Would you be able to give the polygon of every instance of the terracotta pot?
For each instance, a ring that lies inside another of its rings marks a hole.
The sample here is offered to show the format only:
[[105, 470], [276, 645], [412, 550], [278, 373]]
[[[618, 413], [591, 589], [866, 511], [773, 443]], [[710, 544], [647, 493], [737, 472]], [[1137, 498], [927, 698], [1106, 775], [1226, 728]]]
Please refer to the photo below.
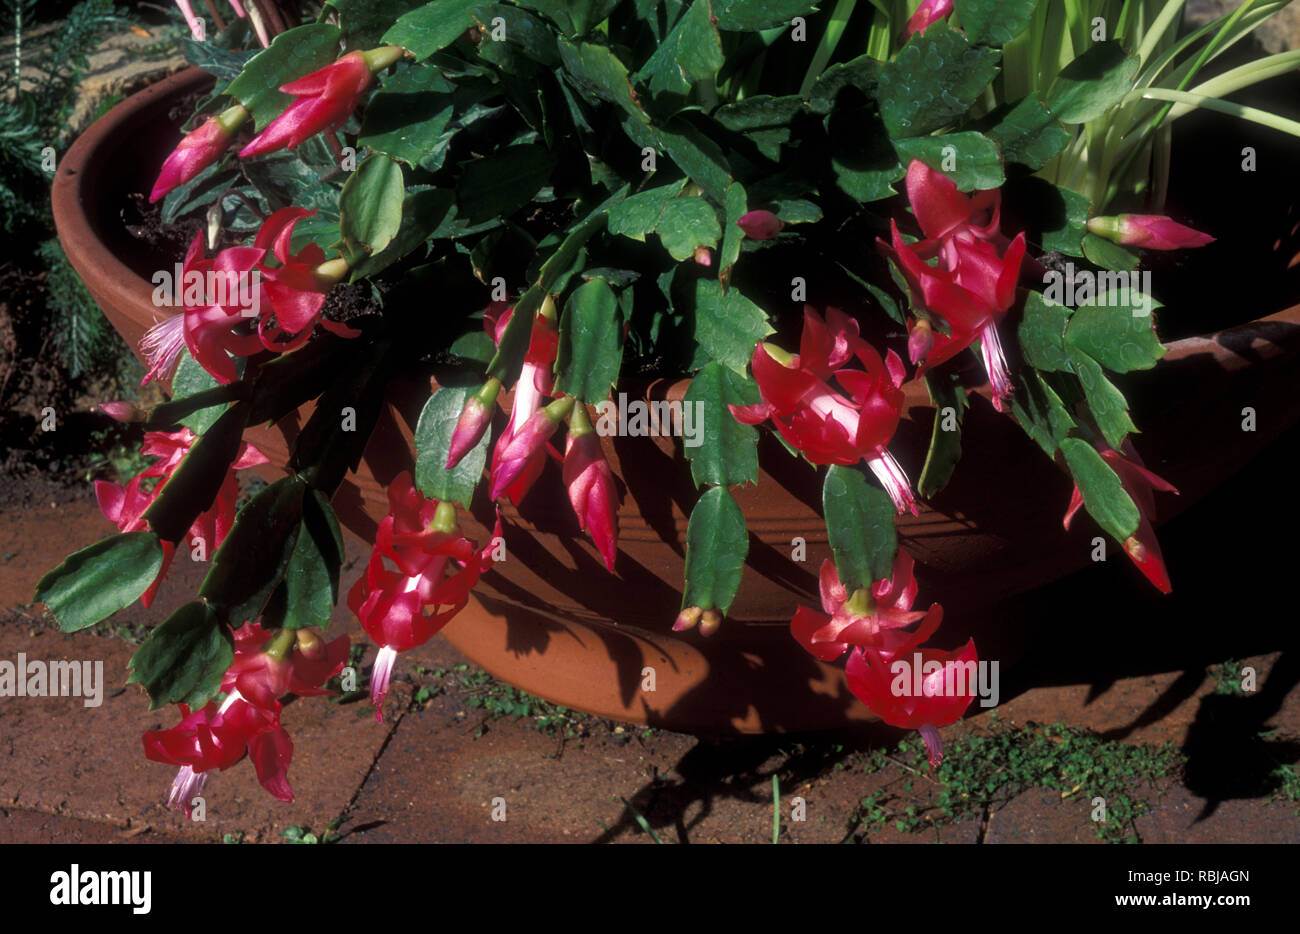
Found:
[[[668, 631], [679, 607], [685, 531], [696, 493], [675, 440], [666, 438], [604, 438], [605, 452], [624, 487], [616, 577], [608, 576], [573, 517], [555, 468], [548, 470], [519, 510], [503, 507], [509, 559], [484, 578], [470, 607], [443, 632], [454, 645], [489, 672], [531, 693], [600, 715], [697, 732], [812, 730], [872, 718], [847, 691], [841, 668], [812, 660], [789, 637], [788, 622], [799, 603], [817, 607], [815, 570], [830, 552], [820, 514], [820, 477], [765, 437], [760, 485], [733, 491], [748, 519], [750, 551], [742, 590], [720, 632], [711, 639]], [[922, 600], [944, 602], [948, 610], [941, 643], [963, 639], [960, 614], [1086, 566], [1095, 529], [1086, 521], [1064, 535], [1060, 523], [1072, 483], [977, 392], [966, 419], [964, 456], [952, 484], [917, 516], [900, 519], [901, 540], [918, 561]], [[1180, 487], [1181, 497], [1160, 496], [1161, 519], [1185, 508], [1233, 473], [1300, 416], [1300, 395], [1293, 391], [1300, 368], [1300, 305], [1216, 334], [1173, 342], [1157, 370], [1125, 379], [1142, 432], [1136, 443], [1148, 466]], [[164, 118], [172, 103], [208, 80], [192, 70], [170, 78], [119, 104], [75, 142], [59, 168], [52, 193], [59, 236], [72, 263], [114, 326], [134, 347], [154, 316], [147, 273], [159, 265], [125, 238], [118, 213], [123, 192], [145, 190], [176, 136]], [[412, 431], [429, 386], [395, 385], [359, 472], [347, 480], [333, 503], [345, 527], [368, 541], [386, 509], [385, 484], [413, 463]], [[912, 477], [920, 473], [934, 412], [922, 383], [907, 383], [905, 419], [891, 448]], [[250, 431], [250, 439], [282, 464], [306, 410], [269, 429]], [[687, 384], [640, 386], [638, 397], [679, 399]], [[1242, 432], [1242, 409], [1270, 400], [1255, 432]], [[478, 501], [470, 527], [483, 541], [492, 504]], [[981, 656], [1007, 658], [994, 633], [980, 633]], [[796, 538], [806, 543], [804, 561], [791, 560]], [[645, 690], [651, 668], [656, 690]]]

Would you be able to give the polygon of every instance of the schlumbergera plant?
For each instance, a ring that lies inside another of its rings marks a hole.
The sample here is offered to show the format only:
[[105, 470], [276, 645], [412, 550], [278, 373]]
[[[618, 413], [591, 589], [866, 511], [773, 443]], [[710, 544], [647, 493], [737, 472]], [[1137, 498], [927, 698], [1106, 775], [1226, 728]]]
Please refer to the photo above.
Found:
[[[795, 642], [822, 661], [846, 655], [850, 690], [889, 724], [920, 730], [937, 764], [940, 728], [961, 717], [973, 696], [944, 689], [949, 668], [977, 660], [973, 641], [955, 652], [929, 648], [943, 609], [920, 609], [912, 556], [898, 546], [895, 518], [937, 493], [960, 466], [962, 415], [985, 396], [1076, 481], [1064, 524], [1083, 508], [1162, 592], [1171, 587], [1150, 522], [1154, 491], [1177, 492], [1141, 464], [1126, 401], [1111, 376], [1156, 365], [1162, 354], [1150, 292], [1129, 285], [1145, 251], [1196, 248], [1212, 238], [1161, 214], [1172, 121], [1188, 108], [1211, 107], [1295, 133], [1295, 123], [1218, 100], [1222, 94], [1296, 66], [1290, 52], [1195, 83], [1206, 66], [1285, 3], [1248, 2], [1208, 27], [1183, 35], [1180, 3], [995, 0], [811, 3], [806, 0], [435, 0], [328, 0], [315, 21], [279, 32], [264, 50], [234, 47], [235, 27], [187, 50], [216, 80], [149, 194], [164, 221], [199, 229], [185, 255], [158, 257], [182, 285], [143, 342], [151, 379], [170, 380], [171, 400], [146, 413], [115, 402], [106, 411], [143, 424], [155, 465], [125, 485], [100, 484], [100, 504], [121, 532], [72, 556], [40, 583], [38, 596], [70, 632], [154, 594], [178, 548], [212, 563], [198, 594], [149, 634], [130, 664], [154, 706], [179, 705], [179, 725], [145, 735], [146, 755], [180, 767], [172, 800], [184, 808], [209, 774], [249, 756], [268, 791], [285, 799], [292, 744], [280, 723], [280, 697], [314, 692], [343, 666], [348, 644], [319, 636], [337, 601], [343, 547], [330, 499], [361, 456], [391, 383], [437, 378], [415, 432], [416, 470], [396, 477], [365, 573], [345, 599], [378, 649], [370, 684], [377, 717], [400, 654], [428, 640], [463, 609], [501, 534], [474, 541], [457, 518], [475, 497], [523, 502], [546, 471], [558, 471], [598, 561], [617, 576], [619, 487], [598, 440], [618, 427], [610, 398], [624, 375], [691, 377], [685, 410], [700, 413], [699, 442], [678, 448], [701, 492], [689, 522], [681, 614], [663, 626], [707, 637], [719, 628], [743, 581], [749, 535], [731, 488], [759, 480], [759, 432], [772, 430], [805, 470], [824, 472], [824, 516], [834, 558], [820, 568], [821, 611], [801, 607], [790, 624]], [[267, 460], [243, 435], [313, 402], [284, 471], [236, 513], [236, 471]], [[912, 477], [891, 451], [907, 380], [920, 377], [939, 410], [924, 466]], [[924, 658], [924, 690], [901, 695], [892, 673], [896, 659]], [[1066, 259], [1078, 267], [1067, 293], [1053, 273]]]

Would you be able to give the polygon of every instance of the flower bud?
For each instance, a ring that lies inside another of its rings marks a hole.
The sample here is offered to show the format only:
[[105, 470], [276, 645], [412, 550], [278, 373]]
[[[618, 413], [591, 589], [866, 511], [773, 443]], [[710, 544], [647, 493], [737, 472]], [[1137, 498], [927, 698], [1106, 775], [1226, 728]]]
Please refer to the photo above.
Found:
[[1087, 228], [1090, 232], [1125, 246], [1130, 246], [1153, 250], [1171, 250], [1200, 247], [1212, 242], [1215, 238], [1178, 223], [1167, 216], [1152, 215], [1122, 214], [1109, 217], [1094, 217], [1088, 221]]
[[704, 612], [700, 620], [699, 629], [701, 636], [707, 637], [713, 635], [720, 627], [722, 620], [722, 616], [716, 609], [711, 609]]
[[756, 210], [746, 213], [737, 220], [737, 224], [749, 239], [760, 240], [768, 240], [774, 238], [782, 229], [784, 225], [776, 215], [770, 211], [764, 210]]
[[692, 629], [696, 626], [702, 615], [703, 611], [700, 607], [692, 606], [682, 610], [675, 621], [672, 628], [673, 632], [680, 632]]
[[127, 423], [137, 423], [145, 420], [145, 413], [131, 403], [123, 401], [113, 401], [99, 404], [98, 408], [105, 414], [120, 422]]
[[466, 402], [453, 433], [445, 469], [452, 469], [479, 443], [490, 424], [497, 396], [501, 387], [500, 381], [492, 377], [472, 396]]
[[933, 347], [934, 341], [933, 330], [929, 322], [919, 318], [913, 324], [909, 334], [908, 347], [909, 358], [913, 364], [922, 364], [929, 355]]
[[190, 181], [221, 157], [238, 127], [249, 118], [249, 112], [243, 106], [235, 105], [219, 115], [210, 118], [183, 138], [176, 148], [165, 160], [150, 195], [150, 203], [154, 203], [177, 187]]

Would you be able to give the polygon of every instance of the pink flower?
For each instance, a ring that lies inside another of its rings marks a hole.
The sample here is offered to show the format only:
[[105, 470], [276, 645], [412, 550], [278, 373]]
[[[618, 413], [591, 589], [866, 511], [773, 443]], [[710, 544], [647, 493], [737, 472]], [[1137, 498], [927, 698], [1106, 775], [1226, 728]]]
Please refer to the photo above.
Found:
[[280, 87], [280, 91], [298, 97], [258, 135], [240, 151], [239, 156], [245, 158], [282, 149], [293, 149], [316, 133], [335, 130], [347, 120], [372, 82], [372, 73], [364, 53], [356, 51], [344, 55], [330, 64], [308, 75]]
[[602, 452], [599, 437], [592, 428], [583, 404], [578, 404], [570, 420], [563, 469], [563, 478], [572, 506], [582, 528], [588, 532], [600, 553], [608, 570], [613, 574], [616, 551], [619, 497], [612, 472]]
[[905, 38], [924, 31], [933, 23], [948, 16], [954, 9], [954, 0], [925, 0], [909, 20], [905, 28]]
[[241, 106], [237, 105], [216, 116], [211, 117], [183, 138], [176, 148], [165, 160], [150, 196], [150, 203], [155, 202], [175, 188], [193, 179], [205, 168], [218, 160], [226, 150], [233, 135], [250, 114]]
[[[834, 661], [852, 646], [871, 647], [877, 650], [885, 660], [910, 652], [933, 634], [942, 620], [942, 608], [935, 604], [926, 613], [911, 610], [918, 589], [913, 574], [913, 558], [899, 548], [891, 577], [875, 582], [870, 590], [862, 589], [850, 596], [839, 579], [835, 564], [830, 559], [823, 562], [820, 575], [821, 600], [825, 613], [818, 613], [805, 607], [799, 607], [791, 623], [792, 635], [807, 651], [823, 661]], [[919, 620], [922, 624], [913, 632], [901, 631]]]
[[[737, 420], [752, 425], [771, 419], [783, 437], [815, 464], [852, 465], [864, 460], [884, 485], [899, 512], [918, 511], [908, 478], [887, 448], [899, 422], [904, 399], [900, 388], [905, 376], [902, 362], [892, 350], [883, 358], [859, 336], [857, 321], [836, 309], [828, 309], [826, 322], [810, 307], [806, 307], [799, 355], [788, 355], [778, 348], [761, 342], [756, 347], [750, 364], [762, 398], [759, 404], [728, 407]], [[853, 369], [843, 366], [855, 357], [864, 369]], [[837, 381], [843, 392], [831, 387], [830, 380]]]
[[238, 691], [249, 702], [265, 708], [273, 708], [280, 697], [289, 694], [304, 697], [332, 693], [319, 687], [342, 669], [348, 659], [350, 640], [345, 634], [326, 644], [308, 630], [265, 630], [257, 623], [250, 621], [235, 631], [235, 658], [222, 681], [222, 692]]
[[1087, 229], [1092, 233], [1112, 240], [1122, 245], [1154, 250], [1173, 250], [1200, 247], [1214, 242], [1215, 238], [1178, 223], [1167, 216], [1158, 215], [1121, 214], [1113, 217], [1096, 217], [1088, 220]]
[[775, 238], [783, 228], [783, 224], [774, 212], [763, 210], [753, 210], [743, 215], [737, 220], [737, 224], [749, 239], [760, 240], [767, 240]]
[[926, 746], [932, 771], [941, 764], [943, 755], [942, 742], [936, 727], [949, 725], [960, 719], [974, 698], [978, 660], [974, 643], [971, 639], [958, 653], [926, 648], [915, 651], [908, 657], [896, 656], [891, 660], [878, 650], [870, 647], [854, 647], [846, 666], [846, 675], [851, 692], [887, 724], [906, 729], [918, 729]]
[[[992, 386], [994, 405], [1000, 410], [1013, 388], [996, 326], [998, 318], [1012, 306], [1026, 248], [1023, 232], [1009, 243], [999, 232], [1000, 193], [995, 190], [963, 195], [949, 178], [914, 159], [908, 168], [907, 187], [913, 211], [926, 239], [913, 245], [905, 243], [895, 223], [891, 222], [891, 244], [880, 243], [907, 280], [914, 302], [948, 324], [949, 334], [935, 332], [926, 321], [911, 324], [908, 347], [920, 375], [954, 356], [979, 339], [981, 355]], [[926, 262], [937, 257], [939, 262], [933, 267]]]
[[[175, 433], [147, 432], [141, 447], [141, 454], [160, 458], [123, 486], [106, 481], [95, 481], [95, 494], [102, 513], [123, 532], [145, 530], [148, 524], [143, 517], [197, 439], [188, 428]], [[234, 471], [270, 462], [254, 445], [242, 441], [235, 461], [230, 467], [214, 502], [196, 518], [187, 535], [190, 548], [199, 541], [210, 556], [216, 551], [233, 525], [238, 488]], [[141, 598], [142, 605], [149, 608], [170, 566], [177, 543], [162, 542], [164, 559], [156, 579]], [[156, 481], [146, 493], [142, 485], [147, 481]]]
[[528, 474], [533, 469], [540, 473], [540, 468], [545, 462], [549, 441], [575, 402], [572, 397], [562, 397], [533, 413], [509, 438], [504, 445], [499, 442], [494, 454], [491, 477], [490, 496], [495, 499], [508, 492], [517, 481], [524, 480], [530, 486], [536, 476]]
[[193, 359], [222, 384], [234, 382], [239, 375], [230, 356], [247, 356], [263, 349], [257, 335], [249, 330], [249, 324], [259, 312], [261, 298], [258, 266], [265, 250], [254, 247], [234, 247], [221, 251], [212, 261], [203, 257], [202, 234], [197, 234], [182, 263], [181, 293], [184, 305], [183, 313], [167, 318], [150, 328], [140, 342], [150, 368], [141, 385], [170, 373], [182, 349], [187, 347]]
[[144, 751], [148, 759], [181, 767], [172, 785], [168, 804], [190, 815], [193, 798], [201, 792], [211, 772], [230, 768], [247, 755], [253, 763], [260, 782], [268, 793], [282, 801], [291, 802], [294, 797], [286, 777], [292, 754], [292, 741], [280, 723], [279, 703], [272, 710], [251, 703], [234, 691], [219, 707], [212, 701], [200, 710], [192, 711], [185, 705], [179, 705], [182, 715], [180, 723], [168, 730], [149, 730], [143, 736]]
[[[298, 348], [310, 338], [315, 322], [341, 337], [357, 337], [361, 332], [336, 322], [318, 318], [328, 291], [347, 273], [347, 265], [340, 258], [327, 263], [323, 249], [311, 242], [296, 254], [289, 252], [295, 224], [301, 219], [317, 212], [293, 206], [277, 210], [265, 220], [256, 236], [254, 246], [277, 260], [278, 266], [259, 265], [263, 288], [275, 321], [272, 331], [270, 314], [262, 313], [259, 322], [259, 336], [265, 349], [280, 352], [288, 352]], [[289, 335], [286, 341], [277, 342], [272, 334]]]
[[[380, 648], [371, 676], [371, 695], [378, 720], [382, 719], [382, 707], [397, 654], [423, 644], [440, 630], [468, 603], [468, 594], [484, 570], [491, 566], [492, 541], [482, 551], [458, 529], [454, 504], [426, 499], [412, 484], [410, 473], [404, 472], [394, 479], [389, 489], [390, 512], [379, 524], [376, 541], [365, 575], [358, 580], [348, 595], [348, 605]], [[502, 534], [498, 518], [493, 538]]]
[[[510, 450], [516, 438], [542, 409], [543, 400], [553, 392], [553, 368], [558, 352], [559, 339], [553, 302], [548, 298], [533, 320], [529, 345], [519, 377], [515, 385], [510, 420], [494, 446], [491, 467], [491, 495], [494, 500], [504, 492], [516, 506], [520, 503], [545, 466], [549, 448], [546, 442], [559, 423], [549, 420], [534, 424], [528, 440]], [[498, 345], [513, 313], [513, 308], [499, 302], [491, 304], [485, 313], [484, 324]], [[539, 431], [546, 432], [539, 445], [534, 446]]]
[[[1130, 441], [1125, 441], [1122, 454], [1102, 443], [1097, 446], [1100, 454], [1117, 474], [1125, 490], [1131, 497], [1139, 512], [1139, 523], [1135, 533], [1123, 542], [1125, 551], [1147, 579], [1163, 593], [1168, 594], [1172, 588], [1156, 535], [1149, 519], [1154, 512], [1153, 489], [1178, 494], [1178, 490], [1166, 481], [1145, 468]], [[1082, 494], [1076, 483], [1063, 523], [1067, 531], [1074, 516], [1083, 504]]]

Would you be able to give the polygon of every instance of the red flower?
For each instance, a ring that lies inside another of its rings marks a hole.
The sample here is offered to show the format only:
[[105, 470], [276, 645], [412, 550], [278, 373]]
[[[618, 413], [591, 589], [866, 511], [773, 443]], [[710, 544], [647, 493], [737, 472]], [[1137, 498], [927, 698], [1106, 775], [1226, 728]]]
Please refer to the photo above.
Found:
[[905, 38], [923, 31], [933, 23], [948, 16], [952, 12], [954, 5], [954, 0], [924, 0], [909, 20], [905, 28]]
[[218, 160], [228, 147], [231, 138], [249, 114], [242, 106], [236, 105], [216, 116], [211, 117], [183, 138], [176, 148], [165, 160], [150, 196], [150, 204], [157, 201], [173, 189], [193, 179], [205, 168]]
[[[864, 460], [881, 481], [899, 512], [916, 511], [915, 499], [906, 474], [886, 448], [899, 423], [903, 402], [903, 363], [891, 349], [884, 359], [859, 336], [857, 322], [837, 309], [828, 309], [825, 323], [811, 307], [806, 307], [799, 355], [787, 355], [777, 347], [760, 342], [753, 353], [751, 367], [763, 401], [751, 406], [728, 406], [734, 417], [745, 424], [758, 424], [770, 418], [784, 438], [815, 464], [851, 465]], [[854, 356], [862, 366], [862, 370], [843, 367]], [[840, 393], [829, 384], [833, 377], [843, 389]]]
[[154, 325], [140, 342], [151, 368], [142, 381], [142, 386], [155, 378], [170, 373], [183, 347], [188, 347], [192, 358], [221, 383], [233, 383], [239, 376], [230, 356], [247, 356], [263, 349], [257, 335], [244, 326], [260, 314], [261, 297], [258, 267], [265, 251], [256, 247], [233, 247], [222, 251], [213, 259], [204, 259], [202, 234], [197, 234], [182, 263], [181, 293], [185, 310]]
[[933, 649], [919, 649], [906, 658], [898, 656], [891, 660], [874, 648], [854, 647], [846, 666], [846, 674], [851, 692], [887, 723], [900, 728], [919, 730], [927, 748], [931, 769], [937, 768], [943, 759], [942, 743], [936, 727], [948, 725], [961, 718], [975, 696], [975, 678], [978, 662], [974, 641], [970, 639], [960, 652], [949, 652]]
[[[141, 447], [141, 454], [160, 458], [123, 486], [106, 481], [95, 481], [95, 494], [102, 513], [123, 532], [139, 531], [148, 528], [144, 515], [197, 439], [188, 428], [175, 433], [147, 432]], [[187, 535], [191, 547], [199, 541], [210, 555], [218, 548], [233, 525], [238, 488], [234, 471], [270, 462], [254, 445], [242, 441], [235, 461], [230, 467], [214, 502], [196, 518]], [[149, 608], [170, 566], [177, 543], [163, 542], [164, 561], [156, 579], [141, 598], [142, 605]], [[146, 492], [142, 487], [149, 479], [158, 481]]]
[[[494, 446], [491, 467], [491, 498], [496, 499], [504, 492], [517, 506], [545, 467], [549, 449], [547, 442], [558, 424], [544, 416], [534, 422], [525, 434], [525, 429], [542, 408], [543, 399], [553, 393], [553, 368], [558, 352], [558, 333], [553, 302], [548, 298], [533, 320], [528, 351], [515, 387], [510, 420]], [[513, 308], [499, 302], [491, 304], [485, 314], [485, 326], [498, 344], [513, 313]], [[517, 445], [515, 436], [521, 436]]]
[[1215, 238], [1178, 223], [1167, 216], [1153, 215], [1122, 214], [1112, 217], [1096, 217], [1088, 220], [1087, 229], [1091, 232], [1124, 245], [1153, 250], [1171, 250], [1200, 247], [1214, 242]]
[[[249, 702], [268, 709], [275, 707], [279, 698], [288, 694], [304, 697], [332, 693], [319, 687], [341, 669], [348, 659], [350, 640], [345, 634], [326, 644], [308, 630], [301, 630], [303, 636], [292, 630], [263, 630], [259, 623], [249, 622], [234, 632], [235, 658], [222, 681], [222, 692], [236, 691]], [[273, 642], [277, 637], [289, 643], [288, 651]]]
[[[1158, 542], [1149, 518], [1154, 512], [1153, 489], [1178, 494], [1176, 488], [1144, 467], [1131, 442], [1127, 441], [1123, 445], [1124, 455], [1103, 444], [1097, 446], [1100, 454], [1118, 475], [1123, 487], [1133, 500], [1139, 512], [1139, 523], [1135, 533], [1123, 542], [1125, 551], [1147, 579], [1163, 593], [1170, 594], [1172, 587]], [[1082, 494], [1076, 483], [1063, 523], [1067, 531], [1074, 516], [1083, 504]]]
[[617, 539], [617, 513], [619, 506], [619, 496], [610, 467], [604, 457], [598, 436], [592, 428], [584, 404], [577, 404], [570, 420], [563, 469], [563, 478], [572, 505], [581, 527], [587, 531], [601, 554], [608, 570], [613, 574]]
[[[926, 321], [913, 323], [908, 346], [919, 375], [956, 355], [978, 339], [993, 391], [994, 404], [1000, 411], [1012, 386], [996, 327], [997, 319], [1012, 306], [1026, 248], [1023, 232], [1009, 242], [999, 232], [1000, 193], [995, 190], [963, 195], [949, 178], [914, 159], [907, 173], [908, 195], [925, 240], [911, 245], [904, 242], [896, 224], [891, 221], [891, 244], [880, 243], [893, 258], [908, 282], [914, 302], [947, 323], [950, 334], [934, 332]], [[937, 266], [926, 262], [938, 256]]]
[[191, 712], [186, 705], [179, 705], [183, 720], [170, 730], [148, 730], [143, 737], [145, 756], [151, 760], [179, 766], [168, 801], [168, 806], [183, 809], [188, 818], [194, 796], [200, 793], [212, 771], [229, 769], [247, 754], [252, 761], [260, 782], [271, 795], [282, 801], [293, 801], [293, 794], [286, 777], [292, 754], [292, 741], [279, 722], [279, 705], [270, 710], [244, 700], [237, 692], [229, 695], [220, 707], [210, 702], [200, 710]]
[[[348, 605], [380, 648], [371, 676], [371, 693], [377, 720], [382, 719], [382, 707], [397, 654], [425, 643], [467, 605], [469, 593], [483, 571], [490, 566], [492, 541], [481, 551], [459, 529], [453, 503], [426, 499], [412, 484], [409, 472], [398, 475], [389, 487], [390, 512], [380, 523], [368, 568], [349, 593]], [[499, 518], [493, 536], [500, 537]]]
[[[942, 621], [942, 608], [936, 604], [926, 612], [911, 610], [918, 589], [913, 574], [913, 558], [899, 548], [891, 577], [875, 582], [870, 590], [862, 589], [850, 596], [841, 582], [833, 561], [825, 560], [821, 568], [820, 585], [824, 614], [799, 606], [791, 623], [792, 635], [807, 651], [823, 661], [834, 661], [852, 646], [873, 647], [886, 660], [906, 654], [929, 638]], [[923, 622], [914, 632], [901, 631], [918, 620]]]
[[275, 319], [274, 331], [290, 337], [281, 343], [273, 339], [269, 314], [262, 313], [259, 324], [259, 336], [265, 349], [285, 353], [296, 349], [308, 340], [317, 321], [329, 331], [343, 337], [357, 337], [361, 332], [342, 324], [318, 317], [329, 289], [346, 274], [347, 266], [342, 260], [326, 261], [324, 251], [314, 243], [309, 243], [295, 255], [289, 251], [296, 222], [317, 212], [297, 207], [288, 207], [276, 211], [265, 220], [255, 238], [255, 247], [274, 256], [278, 263], [275, 267], [260, 265], [264, 293]]
[[298, 97], [258, 135], [240, 151], [239, 156], [243, 158], [284, 149], [293, 149], [318, 132], [335, 130], [344, 123], [355, 109], [372, 80], [372, 73], [363, 52], [349, 52], [321, 69], [280, 87], [280, 91]]

